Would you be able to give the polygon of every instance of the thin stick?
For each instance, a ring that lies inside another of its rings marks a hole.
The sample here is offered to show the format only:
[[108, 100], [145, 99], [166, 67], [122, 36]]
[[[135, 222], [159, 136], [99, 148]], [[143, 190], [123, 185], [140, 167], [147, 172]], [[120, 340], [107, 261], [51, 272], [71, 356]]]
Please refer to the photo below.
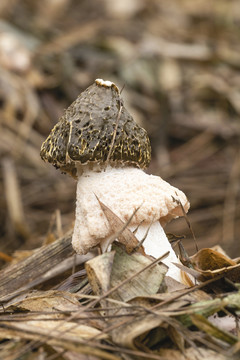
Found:
[[133, 250], [132, 253], [136, 252], [143, 244], [147, 237], [150, 229], [152, 225], [155, 220], [155, 219], [154, 217], [151, 221], [151, 222], [148, 227], [142, 239], [138, 244]]
[[172, 196], [174, 202], [175, 200], [179, 206], [180, 205], [181, 208], [185, 219], [192, 235], [193, 237], [196, 249], [196, 251], [197, 253], [199, 249], [198, 248], [197, 241], [194, 233], [193, 230], [192, 226], [188, 218], [185, 210], [180, 200], [177, 199]]

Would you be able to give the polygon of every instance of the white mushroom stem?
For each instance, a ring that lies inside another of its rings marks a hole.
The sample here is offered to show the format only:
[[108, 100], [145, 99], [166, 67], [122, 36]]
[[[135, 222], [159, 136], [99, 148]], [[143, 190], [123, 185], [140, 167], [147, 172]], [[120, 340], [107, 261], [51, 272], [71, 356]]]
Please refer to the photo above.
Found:
[[[76, 216], [75, 224], [72, 241], [73, 246], [76, 252], [80, 254], [85, 254], [92, 248], [111, 235], [112, 231], [95, 195], [125, 223], [139, 206], [139, 208], [131, 222], [132, 229], [141, 224], [136, 234], [137, 240], [142, 240], [149, 226], [151, 225], [148, 235], [143, 244], [146, 253], [156, 258], [162, 255], [167, 251], [170, 251], [169, 257], [163, 261], [169, 266], [168, 274], [180, 281], [180, 270], [171, 262], [178, 262], [178, 260], [159, 222], [163, 225], [171, 219], [182, 215], [181, 207], [176, 199], [180, 201], [186, 212], [190, 206], [185, 195], [179, 190], [157, 176], [149, 175], [137, 168], [131, 167], [125, 167], [113, 168], [109, 166], [105, 170], [101, 170], [98, 165], [88, 165], [85, 167], [80, 167], [78, 173]], [[157, 221], [152, 223], [153, 219]]]
[[[144, 238], [146, 233], [148, 233], [143, 243], [144, 249], [146, 254], [154, 257], [155, 258], [161, 257], [165, 253], [169, 252], [168, 257], [164, 258], [163, 263], [168, 266], [168, 270], [167, 275], [171, 277], [180, 282], [182, 281], [180, 271], [173, 263], [179, 263], [179, 260], [176, 255], [169, 242], [164, 230], [158, 221], [152, 224], [150, 228], [146, 225], [140, 225], [135, 233], [135, 235], [140, 242]], [[130, 227], [130, 230], [134, 231], [134, 227]]]

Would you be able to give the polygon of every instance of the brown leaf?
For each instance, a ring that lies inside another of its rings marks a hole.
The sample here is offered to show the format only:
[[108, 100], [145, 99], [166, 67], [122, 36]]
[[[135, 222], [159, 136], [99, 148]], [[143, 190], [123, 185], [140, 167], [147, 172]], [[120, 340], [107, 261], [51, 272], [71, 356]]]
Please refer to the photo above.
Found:
[[109, 223], [111, 228], [114, 233], [109, 242], [109, 244], [117, 238], [119, 242], [120, 242], [125, 245], [127, 253], [128, 252], [129, 253], [133, 252], [135, 248], [138, 248], [138, 252], [145, 254], [142, 246], [138, 247], [139, 243], [137, 239], [133, 233], [127, 227], [129, 222], [125, 223], [110, 209], [100, 201], [97, 196], [97, 199]]
[[[237, 264], [233, 266], [230, 266], [215, 270], [201, 270], [197, 268], [193, 269], [187, 267], [181, 264], [174, 263], [174, 265], [178, 267], [180, 269], [193, 276], [198, 280], [203, 282], [210, 279], [216, 278], [221, 275], [222, 278], [226, 277], [227, 278], [231, 281], [235, 283], [240, 281], [240, 264]], [[213, 284], [209, 287], [211, 288], [217, 284]], [[222, 291], [224, 286], [223, 284], [219, 286], [221, 287], [222, 285]], [[225, 291], [231, 291], [226, 289], [225, 289]]]
[[200, 250], [197, 253], [190, 257], [193, 267], [202, 270], [214, 270], [221, 269], [227, 267], [236, 265], [236, 262], [219, 252], [210, 248], [204, 248]]
[[48, 291], [35, 291], [31, 293], [27, 294], [21, 295], [10, 301], [5, 306], [5, 310], [9, 310], [12, 308], [21, 310], [25, 310], [37, 312], [56, 312], [56, 310], [63, 311], [75, 311], [79, 310], [80, 305], [79, 304], [77, 295], [66, 292], [55, 290], [50, 290]]
[[222, 275], [227, 278], [233, 282], [240, 282], [240, 265], [223, 254], [219, 252], [209, 248], [204, 248], [199, 251], [191, 257], [192, 264], [194, 268], [194, 271], [198, 271], [198, 275], [195, 277], [199, 280], [202, 281]]
[[[47, 319], [41, 320], [35, 315], [34, 321], [24, 319], [24, 321], [1, 322], [1, 327], [13, 329], [20, 334], [23, 330], [26, 334], [25, 338], [32, 338], [31, 334], [37, 338], [42, 335], [48, 336], [51, 332], [51, 337], [55, 338], [56, 337], [60, 338], [61, 336], [61, 341], [66, 341], [70, 340], [74, 341], [78, 340], [91, 338], [97, 335], [104, 338], [108, 337], [95, 328], [84, 324], [77, 324], [74, 322], [62, 320], [54, 321]], [[24, 337], [22, 333], [20, 337]]]

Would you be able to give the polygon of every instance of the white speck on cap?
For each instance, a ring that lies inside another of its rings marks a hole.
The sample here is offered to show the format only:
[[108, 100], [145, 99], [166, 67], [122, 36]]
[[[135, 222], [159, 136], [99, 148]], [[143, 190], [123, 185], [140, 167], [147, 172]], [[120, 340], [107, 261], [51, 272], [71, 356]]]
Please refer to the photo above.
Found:
[[114, 85], [114, 83], [110, 81], [106, 80], [108, 81], [104, 81], [103, 79], [96, 79], [95, 82], [96, 84], [101, 86], [110, 87], [113, 85]]

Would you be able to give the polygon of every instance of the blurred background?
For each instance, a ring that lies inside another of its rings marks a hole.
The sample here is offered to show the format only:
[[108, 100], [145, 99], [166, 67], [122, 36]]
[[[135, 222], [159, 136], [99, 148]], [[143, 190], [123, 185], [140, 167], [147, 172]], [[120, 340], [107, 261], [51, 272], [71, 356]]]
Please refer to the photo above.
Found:
[[[122, 93], [126, 106], [137, 122], [148, 130], [152, 146], [152, 162], [147, 172], [158, 175], [185, 192], [191, 203], [188, 218], [195, 234], [199, 248], [221, 245], [232, 258], [239, 256], [240, 244], [240, 44], [240, 8], [238, 0], [167, 0], [74, 0], [1, 0], [0, 5], [0, 219], [0, 236], [1, 266], [18, 249], [32, 249], [50, 241], [72, 228], [74, 219], [76, 181], [41, 160], [39, 154], [41, 144], [66, 108], [72, 103], [80, 92], [93, 83], [96, 78], [114, 81], [120, 88], [124, 88]], [[180, 218], [167, 225], [166, 231], [178, 235], [186, 235], [183, 244], [191, 256], [195, 251], [195, 244], [185, 218]]]

